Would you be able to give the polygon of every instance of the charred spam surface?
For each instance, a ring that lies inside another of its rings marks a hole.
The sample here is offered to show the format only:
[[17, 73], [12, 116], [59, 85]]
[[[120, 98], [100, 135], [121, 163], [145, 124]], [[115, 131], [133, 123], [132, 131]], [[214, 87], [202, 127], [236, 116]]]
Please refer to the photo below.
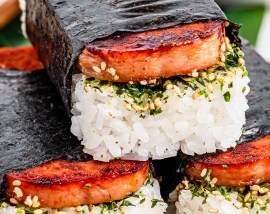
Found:
[[70, 119], [66, 116], [64, 107], [58, 94], [56, 89], [52, 86], [48, 76], [45, 71], [26, 73], [17, 71], [1, 70], [0, 73], [0, 160], [0, 185], [6, 172], [23, 169], [38, 165], [50, 160], [59, 158], [82, 159], [87, 159], [90, 157], [82, 153], [82, 147], [79, 142], [70, 132]]
[[107, 163], [95, 161], [90, 161], [70, 162], [63, 160], [55, 160], [36, 167], [20, 171], [8, 173], [6, 177], [7, 183], [7, 187], [5, 191], [5, 195], [7, 199], [15, 197], [13, 182], [17, 180], [21, 182], [20, 188], [23, 192], [23, 196], [17, 200], [22, 203], [26, 200], [27, 196], [37, 196], [40, 202], [40, 207], [60, 208], [67, 207], [75, 207], [84, 204], [96, 204], [109, 202], [126, 198], [129, 193], [137, 191], [143, 184], [147, 178], [149, 165], [148, 161], [143, 162], [135, 161], [131, 161], [117, 160]]
[[238, 145], [235, 149], [219, 154], [206, 157], [193, 162], [189, 162], [187, 167], [185, 168], [185, 172], [193, 179], [201, 179], [201, 173], [204, 168], [212, 170], [211, 177], [214, 178], [218, 178], [217, 185], [230, 186], [246, 185], [257, 184], [270, 181], [270, 171], [269, 167], [270, 157], [270, 135], [269, 135], [256, 141], [249, 143]]
[[[71, 78], [74, 67], [74, 63], [85, 45], [90, 43], [97, 39], [104, 38], [108, 36], [122, 32], [141, 32], [149, 30], [171, 27], [181, 24], [201, 21], [206, 22], [214, 20], [227, 20], [224, 14], [214, 1], [210, 0], [173, 0], [158, 0], [154, 1], [142, 0], [134, 0], [130, 1], [122, 0], [108, 0], [98, 1], [80, 0], [82, 1], [72, 0], [67, 1], [57, 0], [27, 0], [27, 32], [32, 42], [37, 49], [44, 65], [49, 71], [51, 78], [57, 87], [61, 95], [67, 109], [70, 110], [70, 96]], [[240, 42], [237, 35], [238, 30], [237, 25], [232, 24], [227, 35], [231, 37], [233, 42], [239, 44]]]
[[[80, 54], [78, 62], [78, 68], [87, 76], [96, 78], [100, 80], [106, 80], [116, 82], [123, 82], [148, 80], [160, 78], [166, 78], [179, 75], [184, 75], [190, 73], [195, 70], [201, 70], [212, 66], [217, 63], [220, 57], [220, 48], [222, 43], [224, 23], [221, 21], [212, 21], [210, 22], [198, 22], [190, 24], [185, 24], [174, 27], [164, 29], [148, 31], [139, 33], [132, 33], [119, 35], [96, 41], [86, 46], [82, 54]], [[93, 66], [99, 66], [102, 62], [106, 65], [102, 72], [97, 72], [93, 70]], [[114, 69], [117, 76], [112, 75], [110, 68]]]
[[[244, 127], [245, 131], [240, 139], [239, 143], [248, 143], [262, 138], [270, 134], [270, 66], [253, 48], [248, 42], [244, 41], [243, 44], [243, 49], [245, 56], [246, 65], [249, 72], [249, 76], [251, 80], [249, 84], [250, 88], [250, 93], [248, 94], [249, 108], [246, 113], [246, 123]], [[154, 167], [156, 176], [160, 178], [161, 184], [162, 194], [164, 198], [168, 198], [168, 194], [182, 181], [183, 173], [183, 169], [186, 165], [188, 161], [205, 157], [208, 155], [198, 156], [188, 156], [182, 153], [179, 153], [178, 157], [169, 159], [168, 160], [154, 161]], [[236, 152], [240, 152], [255, 153], [259, 150], [265, 151], [265, 146], [261, 146], [255, 150], [248, 144], [240, 147], [241, 151], [237, 150]], [[270, 144], [269, 139], [263, 142]], [[265, 156], [261, 156], [257, 158], [265, 158]], [[252, 158], [251, 161], [256, 160]]]
[[[33, 168], [8, 173], [8, 177], [9, 176], [19, 179], [18, 180], [27, 182], [39, 185], [48, 185], [46, 186], [61, 184], [59, 185], [78, 182], [85, 180], [101, 181], [107, 179], [109, 179], [126, 175], [133, 174], [138, 171], [142, 169], [148, 169], [148, 162], [131, 161], [127, 161], [119, 160], [108, 162], [110, 163], [90, 160], [90, 161], [75, 162], [71, 162], [64, 160], [55, 160], [57, 161], [52, 161]], [[147, 174], [148, 170], [144, 170]]]
[[86, 49], [92, 53], [97, 54], [103, 50], [111, 52], [119, 52], [140, 51], [144, 50], [149, 51], [155, 51], [156, 49], [176, 46], [180, 44], [188, 44], [199, 38], [204, 38], [210, 36], [215, 30], [219, 29], [221, 35], [222, 29], [222, 21], [216, 21], [204, 24], [200, 22], [192, 24], [184, 25], [180, 25], [172, 28], [168, 28], [163, 30], [156, 30], [138, 33], [123, 33], [120, 35], [111, 36], [107, 38], [97, 40], [91, 43], [86, 45]]

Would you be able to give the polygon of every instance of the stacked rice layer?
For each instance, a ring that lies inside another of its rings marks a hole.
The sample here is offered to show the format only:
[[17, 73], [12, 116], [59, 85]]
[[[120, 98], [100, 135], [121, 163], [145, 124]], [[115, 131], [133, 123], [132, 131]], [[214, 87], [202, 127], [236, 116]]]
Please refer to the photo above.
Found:
[[[249, 91], [248, 85], [249, 81], [242, 57], [244, 53], [234, 46], [233, 51], [226, 52], [226, 58], [213, 67], [200, 71], [195, 71], [190, 75], [152, 81], [147, 83], [132, 83], [120, 84], [88, 78], [80, 74], [73, 75], [74, 91], [73, 96], [72, 123], [71, 132], [80, 139], [85, 147], [85, 152], [93, 155], [94, 159], [104, 161], [122, 157], [128, 159], [145, 160], [149, 158], [160, 159], [176, 156], [178, 149], [189, 155], [202, 154], [209, 152], [214, 152], [218, 149], [225, 150], [236, 145], [242, 133], [242, 127], [245, 122], [245, 112], [248, 108], [246, 96]], [[155, 89], [155, 93], [148, 92]]]

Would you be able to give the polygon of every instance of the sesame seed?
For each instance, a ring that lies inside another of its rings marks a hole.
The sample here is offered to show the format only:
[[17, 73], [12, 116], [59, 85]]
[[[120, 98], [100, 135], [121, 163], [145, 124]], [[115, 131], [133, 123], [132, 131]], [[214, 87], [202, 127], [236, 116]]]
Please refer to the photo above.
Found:
[[258, 198], [257, 198], [256, 202], [257, 201], [259, 205], [264, 205], [264, 201], [263, 203], [262, 199]]
[[91, 212], [91, 214], [92, 214], [92, 212], [96, 207], [93, 205], [89, 205], [89, 209]]
[[213, 91], [214, 88], [212, 84], [208, 84], [207, 87], [207, 88], [210, 92], [214, 92]]
[[129, 81], [129, 84], [133, 84], [133, 81]]
[[147, 85], [149, 83], [145, 80], [143, 80], [139, 82], [141, 83], [139, 84], [143, 85]]
[[260, 194], [265, 194], [266, 192], [265, 188], [260, 188], [259, 191]]
[[161, 98], [157, 98], [154, 100], [154, 104], [156, 108], [160, 108], [162, 104], [161, 100], [159, 99]]
[[150, 110], [154, 110], [155, 108], [154, 102], [153, 104], [151, 101], [150, 105], [149, 109], [150, 107]]
[[221, 57], [221, 62], [225, 62], [226, 58], [225, 59], [225, 55], [222, 54]]
[[196, 77], [195, 78], [199, 76], [199, 72], [198, 74], [197, 70], [194, 70], [192, 73], [192, 77]]
[[33, 214], [42, 214], [44, 212], [40, 209], [35, 209], [37, 210], [34, 210]]
[[258, 185], [254, 185], [249, 188], [253, 191], [259, 191], [260, 187]]
[[225, 63], [223, 62], [219, 62], [218, 64], [220, 65], [218, 66], [225, 67]]
[[148, 109], [149, 109], [149, 104], [148, 103], [144, 106], [146, 107], [142, 107], [134, 104], [131, 105], [133, 109], [135, 109], [137, 111], [144, 111]]
[[250, 193], [255, 196], [256, 195], [258, 195], [258, 191], [255, 191], [255, 190]]
[[119, 80], [119, 76], [117, 75], [115, 75], [114, 77], [114, 81], [115, 79], [116, 81]]
[[195, 101], [199, 96], [199, 95], [198, 91], [195, 91], [192, 95], [192, 97]]
[[221, 51], [224, 52], [226, 51], [226, 44], [224, 42], [221, 46]]
[[191, 78], [186, 78], [182, 77], [183, 80], [187, 82], [190, 82], [191, 80]]
[[216, 198], [220, 201], [226, 200], [225, 199], [225, 197], [221, 195], [220, 196], [216, 196]]
[[226, 45], [231, 43], [230, 42], [230, 41], [228, 37], [226, 37], [225, 40]]
[[82, 211], [82, 207], [81, 206], [77, 206], [76, 209], [77, 213], [78, 212]]
[[222, 194], [218, 191], [213, 191], [212, 194], [216, 196], [218, 196]]
[[57, 209], [53, 209], [52, 212], [52, 214], [58, 214], [58, 210]]
[[245, 195], [244, 202], [246, 202], [250, 199], [251, 195], [251, 193], [249, 192]]
[[236, 208], [241, 208], [242, 207], [242, 203], [240, 202], [235, 202], [234, 205]]
[[169, 90], [173, 89], [173, 85], [172, 84], [168, 84], [166, 87], [167, 90]]
[[213, 208], [209, 208], [208, 211], [210, 213], [218, 213], [218, 209]]
[[34, 196], [32, 200], [33, 202], [34, 203], [38, 201], [38, 196]]
[[245, 206], [249, 208], [251, 207], [251, 203], [245, 203]]
[[5, 208], [9, 206], [10, 205], [5, 202], [4, 202], [0, 205], [4, 208]]
[[188, 180], [185, 180], [181, 182], [184, 184], [186, 190], [189, 189], [188, 183], [190, 182]]
[[247, 188], [244, 186], [240, 186], [239, 189], [240, 192], [242, 192]]
[[230, 24], [227, 20], [225, 23], [225, 27], [228, 27]]
[[170, 80], [166, 80], [164, 84], [162, 85], [165, 87], [169, 85], [170, 83], [171, 85], [171, 81]]
[[185, 187], [183, 185], [182, 183], [179, 183], [176, 188], [176, 192], [177, 190], [178, 192]]
[[16, 198], [21, 198], [23, 196], [23, 192], [22, 191], [19, 187], [15, 187], [13, 191], [16, 195], [18, 197]]
[[243, 207], [243, 214], [249, 214], [249, 209], [245, 207], [244, 209]]
[[240, 58], [239, 57], [238, 62], [241, 66], [242, 65], [246, 63], [245, 62], [244, 59]]
[[218, 180], [217, 178], [213, 178], [211, 182], [213, 183], [211, 184], [216, 184]]
[[181, 92], [180, 88], [176, 86], [174, 86], [174, 89], [173, 89], [176, 94], [180, 94]]
[[40, 202], [36, 201], [38, 202], [34, 202], [32, 205], [33, 208], [38, 208], [40, 206]]
[[21, 181], [17, 180], [14, 180], [12, 184], [15, 186], [20, 186], [21, 185]]
[[132, 109], [132, 107], [130, 103], [126, 103], [128, 104], [125, 104], [125, 106], [128, 111], [131, 111]]
[[106, 62], [101, 62], [101, 70], [104, 70], [102, 71], [106, 70], [107, 64], [106, 66]]
[[100, 73], [101, 71], [101, 69], [97, 66], [92, 66], [92, 68], [95, 72]]
[[19, 202], [14, 198], [10, 198], [10, 202], [13, 204], [18, 204]]
[[85, 90], [88, 94], [92, 89], [90, 85], [86, 85], [85, 88]]
[[129, 97], [125, 100], [129, 103], [133, 103], [134, 100], [131, 98]]
[[205, 72], [201, 72], [200, 75], [204, 80], [207, 76], [207, 73]]
[[230, 52], [232, 50], [232, 46], [229, 44], [227, 44], [227, 48]]
[[109, 68], [108, 70], [108, 74], [109, 73], [113, 76], [117, 75], [116, 74], [116, 70], [113, 68]]
[[211, 73], [215, 71], [216, 70], [212, 67], [208, 69], [208, 72]]
[[27, 196], [25, 200], [24, 204], [30, 207], [32, 206], [33, 202], [31, 198], [31, 196]]
[[201, 175], [200, 173], [201, 177], [204, 177], [206, 175], [207, 171], [207, 170], [208, 169], [204, 168], [201, 173]]
[[208, 77], [209, 80], [212, 81], [216, 78], [214, 73], [210, 73]]

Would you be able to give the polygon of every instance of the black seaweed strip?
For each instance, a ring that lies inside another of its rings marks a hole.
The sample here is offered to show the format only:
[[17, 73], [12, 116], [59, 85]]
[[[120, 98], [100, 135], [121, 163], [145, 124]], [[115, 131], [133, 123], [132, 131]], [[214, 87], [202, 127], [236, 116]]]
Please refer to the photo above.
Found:
[[67, 117], [64, 107], [56, 89], [52, 85], [46, 72], [40, 71], [30, 73], [6, 70], [0, 70], [0, 184], [2, 183], [5, 173], [9, 171], [23, 169], [35, 166], [46, 162], [55, 159], [63, 158], [71, 160], [85, 160], [91, 158], [87, 155], [83, 154], [82, 150], [83, 148], [80, 143], [70, 132], [70, 118]]

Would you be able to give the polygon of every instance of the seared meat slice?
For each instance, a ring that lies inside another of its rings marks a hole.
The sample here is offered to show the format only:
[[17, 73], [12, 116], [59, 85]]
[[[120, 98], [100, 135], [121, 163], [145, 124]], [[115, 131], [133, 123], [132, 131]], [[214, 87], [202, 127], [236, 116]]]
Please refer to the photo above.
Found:
[[108, 80], [120, 82], [124, 82], [146, 80], [154, 79], [162, 77], [168, 77], [190, 73], [196, 69], [198, 70], [210, 67], [219, 61], [220, 54], [220, 49], [224, 34], [223, 31], [223, 21], [213, 21], [206, 23], [201, 22], [181, 25], [174, 27], [165, 29], [155, 30], [139, 33], [127, 33], [95, 41], [86, 46], [79, 58], [79, 68], [85, 75], [102, 80]]
[[190, 162], [184, 171], [193, 179], [201, 179], [200, 175], [203, 169], [205, 168], [212, 171], [211, 176], [213, 179], [214, 177], [218, 179], [217, 185], [228, 186], [239, 186], [257, 184], [265, 182], [270, 182], [270, 135], [269, 135], [261, 139], [250, 143], [239, 145], [233, 150], [222, 153], [209, 156], [193, 162]]
[[19, 70], [28, 71], [39, 70], [44, 69], [44, 67], [40, 61], [37, 53], [33, 46], [26, 46], [25, 47], [9, 48], [0, 48], [0, 69], [15, 69]]
[[[108, 202], [125, 198], [129, 193], [137, 191], [143, 184], [147, 177], [149, 164], [148, 162], [128, 161], [119, 160], [106, 163], [106, 162], [93, 161], [81, 162], [68, 162], [64, 160], [55, 160], [30, 169], [9, 173], [6, 175], [7, 183], [7, 187], [5, 192], [7, 198], [14, 198], [23, 203], [27, 201], [27, 196], [31, 196], [32, 200], [34, 196], [38, 196], [38, 200], [40, 203], [40, 207], [58, 208], [82, 205], [83, 204], [95, 204]], [[18, 195], [18, 188], [20, 188], [23, 194], [23, 196]], [[19, 180], [21, 183], [15, 191], [15, 187]]]

